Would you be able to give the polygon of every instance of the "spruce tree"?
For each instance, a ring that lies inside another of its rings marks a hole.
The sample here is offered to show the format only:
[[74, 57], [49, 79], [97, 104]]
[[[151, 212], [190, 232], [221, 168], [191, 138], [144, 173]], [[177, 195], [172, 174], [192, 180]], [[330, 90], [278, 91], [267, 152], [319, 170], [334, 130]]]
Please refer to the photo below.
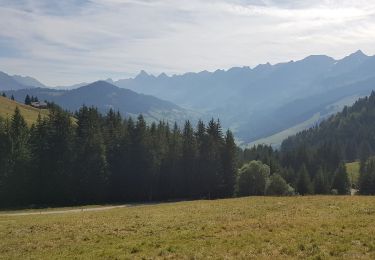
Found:
[[189, 121], [186, 121], [183, 131], [183, 136], [182, 159], [181, 165], [182, 169], [181, 176], [182, 197], [193, 197], [192, 191], [197, 184], [198, 186], [199, 177], [196, 172], [196, 164], [197, 146], [196, 141], [194, 135], [194, 131]]
[[359, 184], [359, 190], [360, 194], [367, 195], [375, 195], [375, 157], [370, 157], [365, 163], [360, 173]]
[[225, 140], [225, 144], [223, 148], [222, 158], [223, 170], [223, 187], [224, 185], [222, 197], [228, 197], [233, 196], [237, 170], [237, 146], [236, 146], [232, 132], [229, 129], [226, 133]]
[[303, 163], [298, 173], [298, 178], [297, 182], [296, 187], [297, 192], [301, 195], [312, 194], [312, 186], [309, 174], [308, 173], [305, 165]]
[[25, 98], [24, 104], [25, 103], [26, 105], [30, 105], [31, 104], [31, 100], [29, 95], [27, 94]]
[[79, 111], [77, 115], [78, 120], [76, 134], [76, 146], [77, 156], [75, 164], [75, 173], [74, 177], [76, 178], [75, 184], [77, 189], [76, 192], [77, 199], [82, 203], [96, 203], [105, 201], [107, 188], [108, 174], [107, 163], [105, 151], [105, 147], [101, 127], [101, 117], [96, 108], [89, 108], [84, 106]]
[[329, 185], [326, 177], [321, 166], [319, 168], [314, 178], [314, 193], [317, 194], [328, 194], [329, 192]]
[[344, 195], [350, 194], [350, 187], [351, 187], [349, 178], [347, 173], [346, 168], [344, 163], [340, 163], [339, 167], [338, 168], [335, 173], [335, 175], [332, 186], [332, 189], [336, 189], [339, 195]]
[[16, 108], [10, 122], [9, 136], [10, 138], [10, 151], [9, 149], [10, 156], [9, 175], [7, 176], [6, 183], [9, 201], [15, 205], [23, 205], [29, 202], [29, 189], [30, 177], [28, 169], [29, 169], [31, 154], [30, 156], [29, 137], [29, 130], [25, 120], [21, 114], [19, 109], [17, 106]]

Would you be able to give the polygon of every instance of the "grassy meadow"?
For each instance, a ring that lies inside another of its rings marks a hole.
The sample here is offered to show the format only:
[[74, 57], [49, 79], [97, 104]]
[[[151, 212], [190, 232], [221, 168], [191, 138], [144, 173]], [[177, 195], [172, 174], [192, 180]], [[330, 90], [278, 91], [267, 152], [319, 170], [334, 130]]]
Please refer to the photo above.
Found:
[[157, 259], [227, 259], [231, 258], [244, 259], [288, 259], [292, 258], [309, 259], [375, 259], [375, 197], [355, 196], [309, 196], [307, 197], [254, 197], [208, 201], [200, 201], [169, 203], [112, 209], [104, 211], [81, 212], [46, 215], [12, 216], [0, 214], [0, 259]]
[[29, 126], [31, 126], [37, 119], [40, 113], [42, 117], [48, 115], [48, 110], [43, 109], [39, 109], [13, 101], [11, 99], [0, 96], [0, 117], [5, 118], [10, 118], [14, 113], [15, 108], [18, 106], [22, 115]]

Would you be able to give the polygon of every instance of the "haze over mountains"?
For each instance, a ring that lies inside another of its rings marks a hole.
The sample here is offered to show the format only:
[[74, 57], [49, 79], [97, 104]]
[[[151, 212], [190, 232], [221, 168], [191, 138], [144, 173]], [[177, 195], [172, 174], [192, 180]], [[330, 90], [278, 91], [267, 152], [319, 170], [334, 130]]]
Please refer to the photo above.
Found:
[[115, 86], [103, 81], [99, 81], [71, 90], [63, 90], [48, 88], [34, 88], [9, 91], [4, 92], [9, 96], [13, 95], [17, 101], [23, 102], [25, 95], [36, 96], [41, 100], [46, 100], [58, 104], [64, 108], [73, 112], [78, 110], [82, 105], [93, 106], [97, 107], [100, 112], [106, 112], [111, 108], [121, 113], [125, 116], [136, 116], [142, 113], [147, 119], [155, 121], [162, 120], [167, 120], [171, 122], [175, 121], [179, 122], [187, 118], [194, 117], [191, 112], [176, 105], [170, 102], [159, 99], [149, 95], [139, 94], [133, 91]]
[[[375, 56], [367, 56], [360, 50], [340, 60], [336, 60], [324, 55], [313, 55], [298, 61], [293, 61], [272, 65], [268, 63], [259, 65], [254, 68], [246, 67], [237, 67], [227, 70], [207, 71], [169, 76], [163, 73], [158, 76], [149, 75], [144, 71], [134, 78], [114, 81], [110, 79], [106, 81], [112, 84], [96, 83], [70, 91], [64, 91], [51, 89], [47, 91], [43, 89], [44, 84], [30, 78], [8, 77], [1, 75], [0, 80], [0, 89], [9, 89], [18, 90], [23, 88], [40, 87], [32, 92], [23, 90], [13, 92], [16, 98], [23, 99], [26, 93], [36, 95], [40, 98], [54, 101], [68, 109], [74, 109], [83, 104], [98, 106], [101, 111], [112, 107], [129, 114], [148, 113], [154, 119], [162, 117], [177, 118], [181, 117], [192, 119], [218, 117], [225, 128], [230, 127], [234, 132], [239, 141], [245, 144], [260, 140], [267, 143], [279, 144], [287, 136], [310, 126], [331, 114], [352, 103], [359, 97], [369, 94], [375, 87]], [[186, 111], [196, 111], [200, 113], [192, 113]], [[112, 85], [124, 88], [123, 90]], [[138, 94], [152, 95], [153, 97]]]
[[[143, 71], [136, 78], [115, 81], [114, 84], [142, 93], [150, 94], [173, 102], [184, 107], [204, 111], [208, 114], [219, 117], [224, 125], [233, 129], [239, 139], [247, 143], [269, 136], [294, 126], [300, 126], [293, 130], [298, 131], [315, 123], [328, 115], [338, 111], [344, 105], [351, 104], [357, 97], [367, 95], [375, 86], [375, 57], [366, 56], [362, 51], [358, 51], [338, 61], [325, 55], [313, 55], [299, 61], [293, 61], [272, 65], [268, 63], [260, 65], [252, 69], [250, 67], [232, 68], [226, 71], [220, 70], [213, 72], [188, 73], [169, 77], [163, 73], [156, 77]], [[274, 142], [280, 143], [284, 135]], [[305, 121], [314, 118], [314, 120]]]

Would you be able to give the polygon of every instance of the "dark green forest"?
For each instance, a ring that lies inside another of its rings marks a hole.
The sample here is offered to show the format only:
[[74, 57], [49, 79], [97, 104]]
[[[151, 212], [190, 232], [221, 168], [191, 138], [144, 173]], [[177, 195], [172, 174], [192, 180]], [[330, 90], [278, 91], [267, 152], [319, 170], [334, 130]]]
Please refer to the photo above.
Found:
[[94, 108], [84, 106], [73, 116], [56, 106], [51, 106], [49, 116], [45, 118], [40, 117], [30, 129], [17, 108], [10, 120], [0, 120], [0, 198], [2, 207], [33, 205], [67, 205], [135, 201], [149, 201], [177, 199], [217, 198], [232, 196], [237, 169], [236, 146], [231, 132], [222, 133], [219, 121], [212, 120], [206, 125], [201, 121], [194, 128], [188, 120], [181, 130], [176, 124], [172, 126], [164, 122], [147, 125], [141, 114], [135, 121], [131, 118], [122, 118], [120, 114], [110, 110], [104, 117]]
[[[39, 117], [36, 123], [28, 127], [19, 110], [15, 110], [14, 115], [8, 119], [0, 119], [0, 207], [60, 205], [72, 205], [102, 203], [115, 203], [135, 201], [160, 201], [184, 199], [211, 199], [238, 196], [261, 195], [350, 194], [350, 188], [358, 189], [361, 194], [375, 194], [375, 137], [375, 92], [371, 96], [360, 99], [351, 107], [346, 107], [340, 112], [317, 125], [285, 140], [278, 151], [267, 145], [259, 145], [244, 150], [237, 147], [231, 130], [223, 133], [219, 120], [212, 120], [206, 124], [200, 120], [194, 127], [188, 120], [181, 129], [176, 123], [172, 126], [165, 122], [147, 124], [141, 114], [135, 121], [132, 117], [123, 118], [120, 113], [111, 110], [103, 116], [96, 108], [84, 106], [73, 115], [53, 104], [49, 105], [50, 112], [48, 117]], [[357, 186], [350, 183], [344, 162], [361, 160], [361, 173]]]

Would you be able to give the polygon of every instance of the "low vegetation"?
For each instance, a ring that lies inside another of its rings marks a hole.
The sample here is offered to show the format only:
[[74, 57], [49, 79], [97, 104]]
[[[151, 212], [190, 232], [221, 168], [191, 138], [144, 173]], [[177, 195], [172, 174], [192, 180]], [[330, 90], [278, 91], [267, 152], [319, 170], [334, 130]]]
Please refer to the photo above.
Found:
[[122, 208], [105, 211], [69, 213], [52, 215], [8, 216], [0, 215], [0, 257], [6, 259], [104, 259], [149, 259], [154, 258], [167, 259], [227, 259], [231, 258], [246, 259], [288, 259], [292, 258], [307, 259], [375, 259], [375, 225], [373, 225], [375, 210], [375, 198], [362, 196], [306, 196], [304, 197], [252, 197], [233, 199], [158, 204], [146, 206]]

